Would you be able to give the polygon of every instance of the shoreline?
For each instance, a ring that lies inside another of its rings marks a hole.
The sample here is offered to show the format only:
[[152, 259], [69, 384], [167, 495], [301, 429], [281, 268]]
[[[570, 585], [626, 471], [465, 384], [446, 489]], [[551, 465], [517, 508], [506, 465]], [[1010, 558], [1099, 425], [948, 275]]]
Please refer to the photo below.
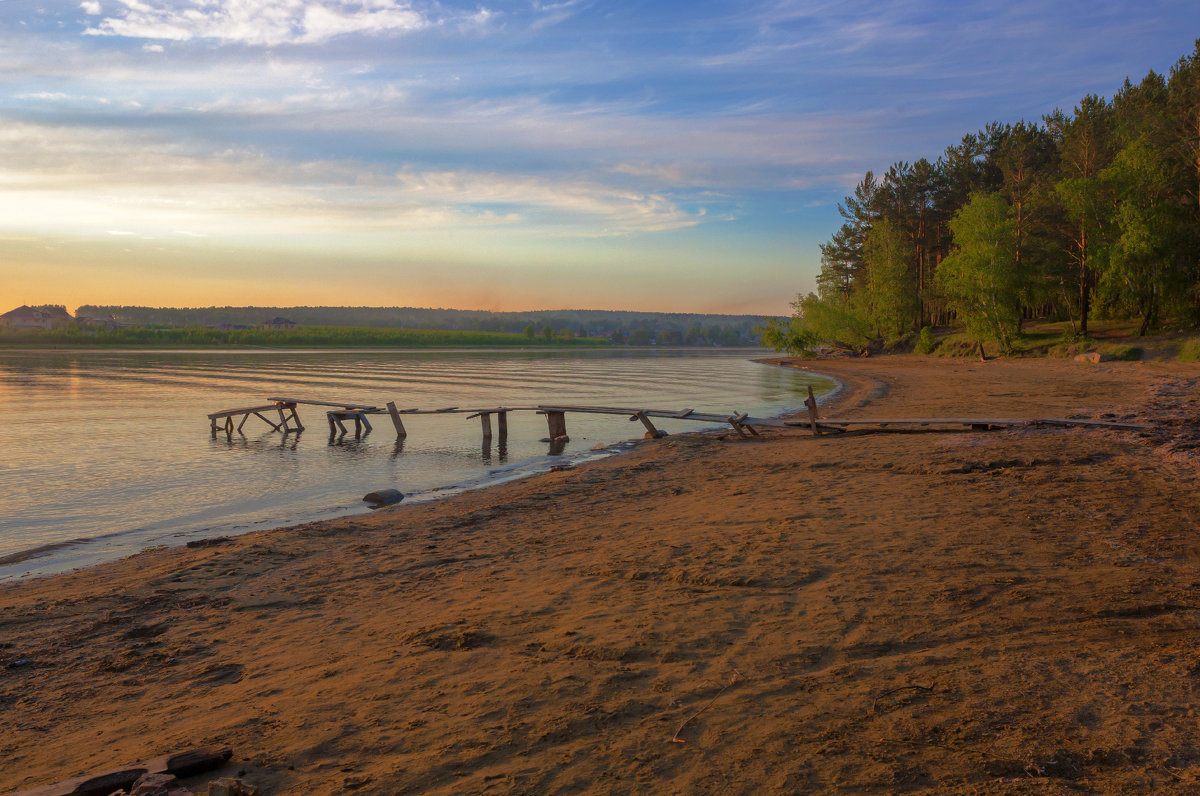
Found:
[[749, 440], [689, 434], [640, 443], [629, 453], [428, 503], [253, 533], [203, 547], [152, 551], [83, 570], [0, 587], [0, 722], [13, 729], [1, 742], [0, 789], [30, 787], [200, 744], [233, 746], [237, 769], [268, 793], [353, 790], [360, 793], [676, 789], [697, 792], [829, 790], [1017, 792], [1032, 785], [1183, 793], [1200, 773], [1196, 737], [1194, 584], [1200, 583], [1200, 547], [1191, 540], [1200, 503], [1195, 495], [1199, 367], [1157, 363], [951, 362], [915, 357], [878, 357], [866, 361], [808, 361], [846, 386], [824, 411], [934, 417], [955, 411], [1133, 416], [1159, 424], [1156, 435], [1039, 429], [981, 432], [851, 433], [813, 438], [800, 428]]
[[[184, 532], [161, 528], [155, 536], [147, 538], [141, 550], [105, 554], [102, 548], [90, 554], [86, 550], [124, 537], [145, 533], [142, 528], [108, 533], [97, 536], [41, 543], [0, 553], [0, 569], [37, 560], [59, 551], [78, 551], [59, 562], [40, 565], [0, 577], [0, 585], [16, 584], [69, 573], [139, 554], [151, 549], [174, 548], [208, 539], [227, 536], [234, 537], [315, 522], [322, 522], [368, 515], [379, 510], [362, 503], [326, 507], [282, 520], [277, 523], [258, 520], [251, 523], [215, 523], [207, 528]], [[542, 474], [558, 468], [571, 468], [610, 456], [624, 454], [642, 440], [633, 437], [596, 448], [583, 448], [557, 456], [547, 455], [500, 466], [484, 468], [484, 472], [468, 479], [405, 493], [403, 505], [417, 505], [444, 500], [465, 492], [485, 489]], [[694, 430], [673, 433], [702, 434], [728, 427], [696, 425]], [[784, 417], [803, 410], [796, 407], [785, 407], [768, 414], [769, 417]], [[837, 379], [827, 377], [835, 385], [833, 389], [817, 398], [823, 404], [842, 388]], [[769, 359], [749, 359], [756, 364], [772, 364]], [[148, 349], [143, 353], [162, 353]]]

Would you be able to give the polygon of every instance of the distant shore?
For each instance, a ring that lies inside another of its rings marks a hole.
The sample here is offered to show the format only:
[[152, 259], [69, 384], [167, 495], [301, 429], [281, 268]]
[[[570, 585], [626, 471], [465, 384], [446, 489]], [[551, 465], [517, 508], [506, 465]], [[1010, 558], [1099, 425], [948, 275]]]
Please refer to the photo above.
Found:
[[821, 790], [1006, 792], [1036, 784], [1111, 792], [1185, 792], [1200, 774], [1196, 755], [1194, 587], [1200, 576], [1195, 528], [1200, 366], [1153, 362], [1088, 364], [1049, 359], [979, 362], [906, 356], [786, 363], [834, 376], [846, 386], [822, 413], [898, 417], [962, 415], [1118, 417], [1156, 424], [1153, 435], [1056, 429], [995, 432], [865, 433], [815, 437], [799, 429], [745, 441], [733, 435], [684, 435], [640, 443], [629, 454], [417, 506], [251, 534], [199, 547], [154, 551], [78, 572], [0, 588], [0, 751], [0, 790], [38, 785], [200, 744], [233, 746], [236, 771], [268, 792], [515, 792], [601, 788], [615, 791], [782, 792]]

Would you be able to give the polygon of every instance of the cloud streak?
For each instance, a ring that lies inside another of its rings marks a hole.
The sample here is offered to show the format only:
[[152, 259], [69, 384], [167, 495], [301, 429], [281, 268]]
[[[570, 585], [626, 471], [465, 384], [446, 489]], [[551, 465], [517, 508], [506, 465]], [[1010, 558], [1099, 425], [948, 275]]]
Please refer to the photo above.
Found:
[[[175, 41], [210, 39], [225, 43], [270, 46], [289, 44], [318, 44], [346, 34], [394, 35], [418, 31], [438, 23], [409, 4], [392, 0], [195, 0], [179, 2], [156, 2], [152, 0], [118, 0], [119, 10], [83, 32], [88, 35]], [[89, 15], [101, 14], [100, 3], [85, 3], [80, 6]]]

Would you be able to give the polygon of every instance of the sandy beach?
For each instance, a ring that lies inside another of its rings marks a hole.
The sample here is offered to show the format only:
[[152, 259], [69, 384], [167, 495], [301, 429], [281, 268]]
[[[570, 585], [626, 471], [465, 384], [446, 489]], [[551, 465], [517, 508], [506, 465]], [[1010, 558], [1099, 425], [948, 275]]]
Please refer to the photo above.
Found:
[[845, 389], [821, 411], [843, 417], [1078, 417], [1155, 423], [1153, 434], [1058, 428], [812, 436], [801, 428], [745, 441], [734, 435], [686, 435], [645, 442], [628, 454], [423, 505], [251, 534], [211, 546], [153, 551], [79, 572], [0, 587], [0, 791], [27, 788], [200, 745], [232, 746], [235, 758], [221, 773], [262, 786], [262, 793], [748, 793], [845, 792], [1074, 793], [1197, 792], [1200, 788], [1200, 545], [1199, 540], [1200, 366], [1165, 363], [943, 360], [910, 356], [792, 363], [840, 379]]

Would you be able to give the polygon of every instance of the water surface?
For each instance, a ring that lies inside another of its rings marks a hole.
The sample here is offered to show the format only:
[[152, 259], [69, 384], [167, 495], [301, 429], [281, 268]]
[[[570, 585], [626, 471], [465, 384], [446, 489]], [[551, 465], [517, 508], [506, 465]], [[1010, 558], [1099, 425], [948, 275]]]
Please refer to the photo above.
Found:
[[[405, 417], [409, 437], [398, 442], [387, 415], [373, 417], [375, 430], [363, 437], [330, 438], [323, 408], [299, 407], [306, 432], [283, 436], [252, 417], [241, 435], [210, 437], [208, 412], [259, 404], [278, 395], [380, 406], [393, 399], [402, 409], [562, 403], [771, 414], [801, 405], [808, 385], [823, 394], [834, 382], [811, 374], [752, 363], [755, 351], [702, 350], [508, 351], [221, 351], [0, 352], [0, 414], [4, 419], [0, 480], [0, 580], [58, 571], [127, 555], [152, 546], [364, 511], [363, 494], [381, 488], [398, 488], [409, 501], [431, 499], [451, 488], [476, 485], [535, 471], [562, 461], [542, 440], [547, 434], [545, 419], [532, 413], [510, 413], [507, 445], [483, 444], [479, 421], [456, 415]], [[567, 459], [599, 455], [592, 450], [640, 436], [643, 428], [621, 416], [568, 415]], [[654, 421], [670, 432], [698, 430], [696, 422]]]

